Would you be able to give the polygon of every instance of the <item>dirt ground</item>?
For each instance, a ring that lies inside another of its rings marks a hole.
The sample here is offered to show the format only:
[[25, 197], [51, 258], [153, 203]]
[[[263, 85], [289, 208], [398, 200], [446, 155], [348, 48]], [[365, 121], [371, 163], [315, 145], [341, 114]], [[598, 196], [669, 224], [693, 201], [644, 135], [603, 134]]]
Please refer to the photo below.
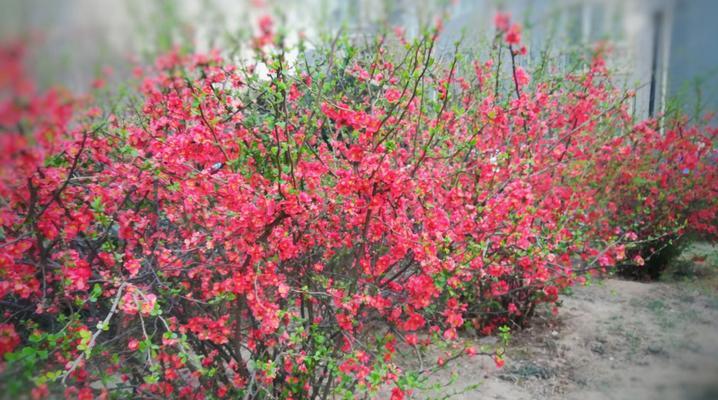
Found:
[[[437, 382], [455, 377], [450, 385], [415, 394], [419, 398], [484, 399], [579, 399], [584, 400], [623, 399], [709, 400], [718, 398], [718, 266], [718, 248], [705, 244], [691, 246], [664, 275], [663, 281], [646, 283], [611, 278], [573, 289], [573, 293], [565, 296], [557, 317], [546, 311], [535, 319], [531, 327], [513, 335], [504, 368], [499, 369], [485, 357], [462, 359], [435, 377]], [[483, 338], [489, 344], [494, 338]]]

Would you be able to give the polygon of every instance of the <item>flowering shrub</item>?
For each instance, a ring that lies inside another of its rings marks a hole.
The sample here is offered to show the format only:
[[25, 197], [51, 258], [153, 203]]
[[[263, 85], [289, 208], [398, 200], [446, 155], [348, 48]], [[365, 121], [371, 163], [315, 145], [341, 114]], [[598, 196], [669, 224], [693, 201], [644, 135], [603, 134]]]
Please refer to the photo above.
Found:
[[[511, 324], [525, 324], [538, 303], [556, 304], [561, 289], [582, 279], [583, 272], [612, 267], [633, 254], [640, 243], [693, 229], [715, 234], [716, 165], [708, 160], [716, 131], [675, 122], [660, 133], [655, 120], [634, 124], [626, 106], [629, 95], [613, 88], [600, 52], [580, 72], [532, 74], [521, 65], [521, 29], [506, 15], [498, 15], [494, 57], [487, 60], [466, 60], [457, 47], [448, 63], [435, 62], [439, 26], [415, 38], [381, 36], [362, 50], [342, 35], [314, 51], [312, 63], [300, 42], [296, 61], [290, 61], [283, 37], [275, 34], [271, 19], [262, 19], [260, 35], [252, 41], [258, 62], [242, 68], [214, 52], [207, 55], [174, 52], [159, 57], [154, 65], [136, 71], [137, 93], [109, 104], [56, 91], [37, 92], [23, 76], [17, 48], [3, 50], [0, 176], [0, 297], [4, 309], [0, 329], [0, 353], [4, 353], [3, 383], [16, 392], [31, 380], [36, 398], [61, 389], [68, 398], [122, 396], [200, 398], [326, 398], [391, 388], [391, 397], [399, 400], [420, 384], [420, 376], [463, 354], [486, 354], [503, 364], [500, 350], [468, 348], [458, 335], [469, 324], [485, 335]], [[416, 371], [402, 370], [398, 354], [419, 354], [428, 343], [447, 343], [447, 354]], [[256, 71], [258, 63], [267, 67], [266, 77]]]
[[687, 233], [713, 237], [716, 233], [716, 212], [714, 199], [717, 182], [714, 145], [715, 129], [702, 130], [695, 126], [689, 126], [683, 121], [670, 121], [662, 133], [656, 121], [647, 121], [635, 125], [623, 145], [631, 147], [616, 155], [606, 177], [600, 181], [604, 191], [613, 194], [605, 196], [604, 205], [614, 217], [610, 227], [623, 230], [627, 243], [626, 260], [622, 263], [623, 270], [635, 275], [647, 275], [656, 278], [670, 256], [677, 253], [674, 242]]

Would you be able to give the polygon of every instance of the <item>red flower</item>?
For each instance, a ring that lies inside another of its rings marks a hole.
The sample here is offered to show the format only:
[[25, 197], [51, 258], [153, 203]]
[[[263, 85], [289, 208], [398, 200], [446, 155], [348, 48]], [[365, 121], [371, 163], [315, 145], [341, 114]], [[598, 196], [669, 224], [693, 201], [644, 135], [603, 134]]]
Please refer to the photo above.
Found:
[[501, 31], [505, 31], [508, 30], [510, 24], [510, 20], [511, 18], [509, 13], [498, 12], [494, 17], [494, 24], [497, 30]]
[[516, 24], [512, 24], [507, 32], [506, 37], [506, 42], [510, 45], [517, 45], [520, 43], [521, 39], [521, 29], [520, 25]]
[[271, 33], [274, 23], [272, 17], [268, 15], [263, 15], [259, 20], [259, 27], [262, 33], [265, 34]]
[[386, 100], [390, 103], [396, 103], [401, 97], [401, 92], [397, 89], [391, 88], [387, 90], [386, 89], [385, 95], [384, 93]]
[[558, 299], [558, 288], [555, 286], [548, 286], [544, 288], [544, 292], [546, 295], [549, 301], [554, 301]]
[[413, 306], [419, 308], [423, 308], [429, 305], [433, 297], [439, 294], [432, 278], [427, 275], [420, 275], [418, 276], [414, 276], [409, 279], [406, 284], [406, 290], [409, 292]]
[[397, 387], [394, 387], [391, 392], [391, 396], [390, 400], [403, 400], [405, 396], [405, 394], [403, 390]]
[[216, 320], [206, 317], [197, 317], [191, 318], [185, 326], [201, 340], [207, 340], [217, 344], [224, 344], [229, 342], [228, 336], [232, 333], [227, 323], [230, 316], [226, 315]]
[[129, 272], [130, 276], [131, 277], [132, 277], [136, 276], [139, 271], [141, 267], [140, 261], [136, 259], [131, 256], [128, 256], [128, 257], [124, 264], [125, 269]]
[[12, 352], [21, 342], [20, 338], [16, 332], [14, 327], [12, 324], [4, 323], [0, 323], [0, 358], [6, 353]]

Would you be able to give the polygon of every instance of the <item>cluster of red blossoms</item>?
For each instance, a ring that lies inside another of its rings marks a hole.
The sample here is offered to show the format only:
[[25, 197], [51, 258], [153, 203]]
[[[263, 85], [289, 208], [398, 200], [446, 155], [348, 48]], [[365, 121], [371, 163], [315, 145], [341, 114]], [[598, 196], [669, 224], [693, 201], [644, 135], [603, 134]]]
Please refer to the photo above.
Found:
[[[21, 48], [4, 48], [0, 60], [0, 143], [0, 274], [2, 382], [33, 382], [37, 398], [62, 390], [70, 398], [121, 396], [199, 398], [307, 398], [350, 397], [360, 391], [402, 399], [421, 382], [397, 361], [420, 352], [433, 342], [447, 343], [449, 351], [436, 362], [440, 366], [457, 355], [479, 353], [464, 343], [462, 329], [470, 325], [487, 335], [504, 325], [524, 325], [540, 303], [555, 304], [562, 288], [584, 280], [584, 274], [629, 262], [642, 263], [647, 243], [693, 230], [715, 235], [717, 168], [712, 158], [716, 129], [688, 125], [684, 119], [633, 122], [624, 93], [614, 88], [600, 52], [581, 71], [530, 77], [529, 68], [520, 66], [521, 29], [505, 15], [497, 16], [497, 46], [512, 49], [508, 63], [497, 58], [465, 64], [457, 54], [448, 64], [434, 63], [437, 29], [403, 42], [398, 51], [385, 51], [383, 36], [363, 50], [344, 40], [315, 51], [321, 62], [289, 62], [281, 35], [274, 35], [272, 20], [264, 20], [254, 46], [269, 71], [264, 78], [213, 53], [208, 55], [166, 54], [138, 75], [137, 94], [108, 105], [60, 91], [37, 92], [23, 74]], [[483, 351], [503, 364], [501, 355]]]

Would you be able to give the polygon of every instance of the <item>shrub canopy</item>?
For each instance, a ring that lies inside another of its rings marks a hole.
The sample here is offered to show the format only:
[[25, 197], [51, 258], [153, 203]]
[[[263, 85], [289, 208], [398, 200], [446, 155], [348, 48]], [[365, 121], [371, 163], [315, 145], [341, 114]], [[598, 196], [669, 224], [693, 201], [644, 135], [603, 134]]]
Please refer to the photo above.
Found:
[[[480, 60], [456, 50], [446, 63], [435, 62], [439, 25], [414, 38], [380, 34], [363, 48], [341, 35], [314, 49], [310, 63], [302, 42], [289, 49], [267, 19], [253, 42], [257, 64], [236, 63], [215, 52], [202, 55], [176, 51], [158, 57], [155, 64], [136, 71], [134, 92], [109, 102], [94, 96], [76, 97], [62, 90], [38, 91], [23, 74], [21, 47], [2, 49], [0, 120], [0, 273], [2, 384], [13, 393], [29, 389], [38, 398], [62, 389], [67, 397], [292, 398], [352, 397], [361, 392], [399, 399], [420, 386], [425, 375], [462, 354], [484, 354], [503, 364], [502, 348], [473, 348], [461, 333], [473, 329], [484, 335], [524, 325], [540, 303], [557, 304], [562, 289], [619, 264], [642, 265], [656, 245], [691, 230], [715, 235], [716, 163], [712, 158], [716, 129], [689, 125], [685, 119], [634, 121], [627, 108], [632, 93], [614, 88], [599, 48], [581, 69], [564, 73], [522, 66], [521, 28], [500, 13], [491, 58]], [[446, 353], [436, 361], [421, 358], [428, 344], [442, 345]], [[422, 360], [417, 371], [401, 365], [408, 356]], [[257, 72], [256, 64], [268, 67], [266, 76]]]

